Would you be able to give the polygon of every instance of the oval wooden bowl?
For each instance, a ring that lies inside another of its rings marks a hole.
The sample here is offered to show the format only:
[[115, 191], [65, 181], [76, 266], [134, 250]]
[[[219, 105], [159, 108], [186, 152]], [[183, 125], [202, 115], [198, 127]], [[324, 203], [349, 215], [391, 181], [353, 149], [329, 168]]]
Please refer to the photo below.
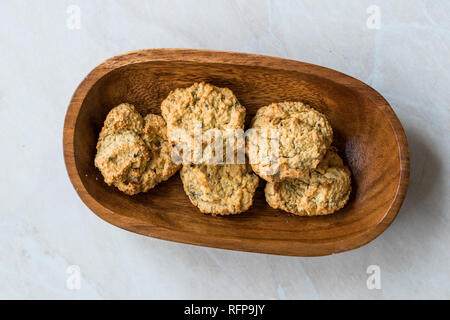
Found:
[[[219, 248], [285, 255], [306, 256], [326, 255], [360, 247], [375, 238], [389, 226], [398, 212], [406, 193], [409, 176], [409, 156], [407, 142], [402, 126], [386, 100], [372, 88], [358, 80], [333, 70], [301, 62], [251, 54], [198, 50], [172, 49], [154, 49], [137, 51], [111, 58], [98, 66], [85, 78], [74, 93], [65, 117], [63, 144], [66, 167], [73, 185], [84, 203], [101, 218], [114, 225], [133, 232], [161, 239]], [[160, 104], [172, 89], [189, 86], [197, 81], [206, 81], [220, 87], [229, 87], [247, 109], [247, 125], [259, 107], [275, 102], [290, 100], [301, 100], [313, 105], [328, 116], [334, 129], [336, 146], [351, 169], [353, 190], [350, 200], [346, 207], [333, 215], [316, 217], [298, 217], [270, 208], [265, 201], [262, 181], [256, 193], [254, 204], [247, 213], [230, 217], [215, 217], [203, 214], [191, 204], [184, 191], [178, 174], [145, 194], [128, 196], [105, 184], [101, 175], [94, 165], [97, 138], [105, 118], [110, 109], [123, 102], [133, 103], [142, 114], [160, 113]]]

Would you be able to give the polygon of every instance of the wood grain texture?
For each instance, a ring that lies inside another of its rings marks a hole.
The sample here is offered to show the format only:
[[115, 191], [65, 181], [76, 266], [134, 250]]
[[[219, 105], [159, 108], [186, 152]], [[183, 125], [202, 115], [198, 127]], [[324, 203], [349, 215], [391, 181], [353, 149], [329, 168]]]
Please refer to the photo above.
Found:
[[[331, 69], [291, 60], [241, 53], [179, 49], [155, 49], [137, 51], [111, 58], [98, 66], [85, 78], [74, 93], [65, 117], [63, 144], [66, 167], [73, 185], [84, 203], [102, 219], [126, 230], [161, 239], [220, 248], [285, 255], [308, 256], [326, 255], [356, 248], [374, 239], [390, 225], [398, 212], [406, 193], [409, 179], [409, 153], [405, 134], [397, 117], [385, 99], [373, 89], [360, 81]], [[133, 103], [144, 116], [147, 112], [160, 113], [160, 103], [172, 89], [189, 86], [197, 81], [206, 81], [220, 87], [229, 87], [247, 109], [247, 124], [259, 107], [275, 102], [289, 100], [300, 100], [311, 104], [328, 116], [335, 132], [335, 144], [351, 169], [353, 189], [350, 200], [344, 209], [331, 216], [305, 217], [294, 216], [271, 208], [265, 202], [262, 181], [255, 196], [255, 203], [247, 213], [230, 217], [215, 217], [203, 214], [191, 204], [184, 191], [178, 174], [145, 194], [128, 196], [105, 184], [100, 173], [94, 166], [95, 147], [100, 129], [109, 110], [123, 102]]]

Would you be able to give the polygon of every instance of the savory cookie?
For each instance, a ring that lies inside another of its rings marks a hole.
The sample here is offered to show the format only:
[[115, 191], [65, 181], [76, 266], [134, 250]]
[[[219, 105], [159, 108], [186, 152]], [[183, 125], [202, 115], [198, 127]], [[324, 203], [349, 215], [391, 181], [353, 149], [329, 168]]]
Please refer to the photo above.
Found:
[[248, 143], [247, 150], [253, 170], [262, 178], [270, 182], [280, 181], [286, 178], [300, 178], [316, 167], [324, 156], [333, 139], [332, 129], [325, 116], [316, 110], [300, 102], [283, 102], [281, 103], [274, 103], [259, 109], [252, 121], [252, 134], [248, 136]]
[[349, 198], [351, 190], [351, 185], [350, 170], [343, 164], [342, 159], [338, 156], [334, 150], [329, 150], [316, 170], [312, 170], [308, 176], [300, 179], [287, 179], [280, 182], [270, 182], [266, 184], [265, 191], [266, 200], [270, 206], [276, 209], [280, 209], [297, 215], [306, 216], [323, 215], [330, 214], [344, 207]]
[[[172, 146], [183, 141], [189, 145], [193, 151], [194, 147], [194, 135], [206, 132], [211, 129], [220, 130], [222, 134], [227, 134], [228, 130], [244, 129], [244, 123], [246, 110], [238, 101], [231, 90], [227, 88], [220, 88], [203, 82], [194, 84], [190, 87], [186, 88], [178, 88], [171, 92], [161, 105], [162, 115], [167, 123], [168, 138]], [[199, 158], [196, 163], [206, 163]], [[180, 132], [186, 134], [180, 137]], [[192, 161], [192, 158], [184, 160]]]
[[251, 167], [247, 164], [226, 164], [224, 165], [184, 165], [180, 172], [181, 177], [185, 191], [192, 203], [205, 213], [210, 213], [214, 215], [225, 215], [241, 213], [249, 209], [253, 202], [253, 197], [259, 182], [258, 177], [251, 172]]
[[172, 162], [167, 139], [165, 122], [161, 116], [149, 114], [144, 120], [131, 104], [121, 104], [111, 110], [106, 119], [98, 140], [95, 161], [96, 167], [100, 169], [105, 181], [109, 185], [113, 185], [126, 194], [133, 195], [141, 192], [145, 192], [152, 188], [158, 183], [166, 180], [176, 172], [181, 166]]

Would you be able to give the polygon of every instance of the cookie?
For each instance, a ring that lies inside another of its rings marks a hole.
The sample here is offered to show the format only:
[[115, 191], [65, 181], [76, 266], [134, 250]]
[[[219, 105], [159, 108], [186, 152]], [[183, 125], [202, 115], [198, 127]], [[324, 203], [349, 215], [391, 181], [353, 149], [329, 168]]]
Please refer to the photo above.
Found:
[[144, 141], [139, 135], [132, 131], [127, 130], [120, 133], [110, 134], [100, 139], [97, 145], [97, 153], [95, 159], [95, 165], [101, 172], [104, 178], [105, 183], [116, 186], [120, 190], [128, 194], [135, 194], [134, 190], [140, 185], [140, 178], [145, 169], [150, 158], [148, 149]]
[[168, 179], [179, 169], [180, 165], [173, 162], [171, 157], [164, 119], [161, 116], [150, 114], [143, 119], [131, 104], [121, 104], [111, 110], [107, 116], [97, 144], [97, 153], [95, 159], [95, 165], [101, 172], [106, 183], [114, 186], [128, 195], [132, 195], [149, 190], [159, 183]]
[[[231, 130], [243, 129], [246, 110], [239, 102], [230, 89], [226, 88], [220, 88], [203, 82], [201, 83], [196, 83], [187, 88], [178, 88], [171, 92], [161, 105], [162, 114], [167, 124], [167, 131], [169, 140], [172, 147], [184, 141], [193, 151], [195, 147], [194, 138], [196, 134], [203, 134], [211, 129], [220, 131], [223, 136], [225, 141], [227, 133]], [[207, 159], [196, 158], [189, 156], [188, 159], [184, 158], [185, 162], [203, 163], [207, 163]], [[204, 150], [205, 146], [203, 143], [200, 151]]]
[[148, 114], [145, 118], [145, 123], [143, 133], [143, 138], [150, 152], [150, 158], [144, 171], [141, 177], [141, 192], [145, 192], [152, 188], [157, 184], [168, 179], [176, 173], [181, 166], [181, 164], [175, 163], [172, 161], [171, 154], [167, 137], [167, 128], [164, 120], [161, 116], [153, 114]]
[[137, 111], [133, 105], [126, 103], [122, 103], [111, 110], [108, 114], [104, 122], [104, 125], [100, 133], [100, 139], [114, 133], [118, 133], [122, 131], [127, 130], [131, 131], [139, 135], [142, 131], [144, 126], [144, 121], [141, 115]]
[[[284, 102], [280, 103], [274, 103], [259, 109], [252, 121], [251, 127], [253, 132], [248, 137], [247, 151], [253, 170], [262, 178], [270, 182], [280, 181], [287, 178], [300, 178], [308, 174], [310, 170], [316, 168], [324, 156], [332, 141], [333, 137], [332, 129], [326, 117], [316, 110], [300, 102]], [[265, 138], [265, 133], [269, 139]]]
[[331, 214], [344, 207], [349, 198], [351, 190], [351, 185], [350, 170], [343, 164], [342, 159], [338, 156], [334, 150], [330, 150], [319, 165], [316, 170], [312, 170], [309, 175], [300, 179], [288, 179], [278, 182], [267, 182], [265, 189], [265, 194], [266, 200], [271, 207], [276, 209], [280, 209], [296, 215], [305, 216], [324, 215]]
[[183, 185], [185, 191], [193, 205], [197, 206], [201, 212], [216, 215], [224, 215], [237, 214], [245, 211], [249, 209], [253, 202], [253, 197], [259, 182], [259, 178], [251, 172], [251, 167], [247, 164], [227, 164], [223, 165], [184, 165], [180, 172]]

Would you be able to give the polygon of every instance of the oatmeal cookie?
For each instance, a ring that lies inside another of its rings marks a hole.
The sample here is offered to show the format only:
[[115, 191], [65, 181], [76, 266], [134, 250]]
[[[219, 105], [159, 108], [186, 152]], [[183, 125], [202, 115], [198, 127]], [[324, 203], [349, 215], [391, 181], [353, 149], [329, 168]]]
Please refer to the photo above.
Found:
[[317, 169], [311, 171], [309, 175], [300, 179], [288, 179], [278, 182], [270, 182], [266, 184], [265, 191], [266, 200], [270, 206], [276, 209], [280, 209], [298, 215], [304, 216], [323, 215], [330, 214], [344, 207], [349, 198], [351, 190], [351, 185], [350, 170], [343, 164], [342, 159], [338, 156], [334, 150], [330, 150], [319, 165]]
[[180, 165], [173, 163], [167, 139], [165, 122], [161, 116], [150, 114], [143, 119], [131, 104], [122, 104], [111, 110], [106, 119], [99, 137], [95, 162], [96, 167], [100, 169], [106, 183], [114, 186], [126, 194], [131, 195], [147, 191], [159, 183], [168, 179], [179, 169]]
[[247, 164], [228, 164], [224, 165], [184, 165], [180, 172], [181, 177], [185, 191], [192, 203], [205, 213], [210, 213], [214, 215], [222, 215], [237, 214], [245, 211], [249, 209], [253, 202], [253, 197], [259, 181], [258, 177], [251, 172], [251, 167]]
[[144, 125], [144, 121], [141, 115], [137, 111], [133, 105], [126, 103], [122, 103], [110, 111], [105, 119], [103, 127], [100, 134], [100, 139], [114, 133], [119, 133], [126, 130], [131, 131], [138, 135], [142, 132]]
[[141, 192], [145, 192], [152, 188], [157, 184], [168, 179], [177, 172], [181, 165], [172, 161], [170, 148], [169, 147], [169, 143], [167, 139], [167, 129], [165, 121], [161, 116], [153, 114], [149, 114], [144, 118], [145, 122], [143, 134], [143, 138], [150, 152], [150, 159], [141, 178]]
[[120, 190], [128, 194], [134, 194], [133, 190], [140, 185], [140, 178], [145, 169], [150, 158], [148, 149], [143, 139], [137, 134], [132, 131], [128, 130], [120, 133], [113, 133], [102, 138], [98, 141], [97, 148], [97, 153], [95, 159], [95, 166], [100, 169], [105, 181], [108, 185], [114, 185]]
[[[182, 140], [190, 146], [191, 150], [195, 149], [194, 135], [204, 133], [210, 129], [219, 130], [224, 137], [231, 130], [243, 129], [246, 110], [238, 101], [231, 90], [227, 88], [220, 88], [203, 82], [194, 84], [190, 87], [186, 88], [178, 88], [171, 92], [161, 105], [162, 115], [167, 123], [168, 138], [172, 146], [178, 143]], [[180, 138], [178, 132], [184, 132], [187, 134]], [[207, 163], [206, 160], [197, 163]], [[206, 146], [202, 145], [203, 151]], [[192, 158], [187, 160], [192, 162]]]
[[[280, 181], [286, 178], [300, 178], [305, 175], [312, 169], [316, 168], [324, 156], [332, 141], [333, 137], [332, 129], [326, 117], [316, 110], [300, 102], [284, 102], [282, 103], [274, 103], [259, 109], [252, 121], [253, 134], [248, 137], [247, 151], [253, 170], [262, 178], [270, 182]], [[264, 133], [268, 138], [264, 137]]]

